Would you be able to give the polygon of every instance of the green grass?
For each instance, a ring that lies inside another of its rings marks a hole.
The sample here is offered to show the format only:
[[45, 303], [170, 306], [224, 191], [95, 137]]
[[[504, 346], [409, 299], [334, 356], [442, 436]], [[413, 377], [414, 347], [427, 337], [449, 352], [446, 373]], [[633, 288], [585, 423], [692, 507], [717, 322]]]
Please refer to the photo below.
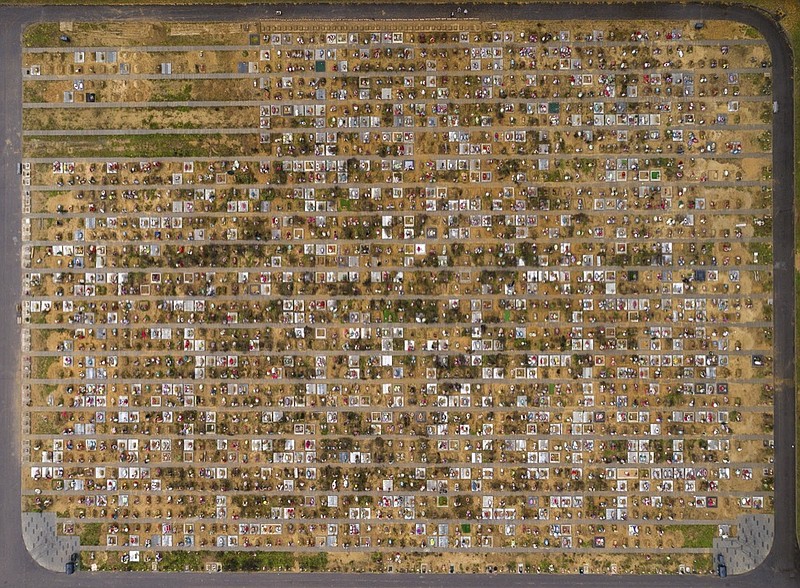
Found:
[[80, 534], [80, 544], [87, 546], [100, 546], [101, 530], [102, 526], [101, 523], [87, 523], [82, 525], [82, 528]]
[[207, 134], [160, 134], [156, 133], [143, 135], [77, 135], [68, 137], [28, 135], [24, 148], [26, 156], [47, 157], [60, 157], [68, 155], [79, 157], [175, 157], [206, 156], [232, 157], [256, 153], [258, 149], [257, 131], [252, 134], [239, 135]]
[[773, 256], [772, 245], [767, 243], [750, 243], [748, 246], [752, 254], [758, 254], [758, 263], [771, 265], [773, 261]]
[[204, 562], [202, 554], [198, 552], [188, 551], [169, 551], [167, 552], [162, 552], [162, 559], [158, 567], [160, 571], [201, 571], [204, 567]]
[[190, 83], [182, 86], [180, 90], [176, 92], [171, 92], [167, 90], [162, 91], [153, 95], [151, 100], [155, 102], [161, 101], [166, 102], [183, 102], [191, 100], [193, 85]]
[[45, 98], [43, 89], [43, 85], [37, 82], [29, 82], [23, 82], [23, 102], [27, 102], [38, 103], [45, 102]]
[[327, 552], [320, 552], [313, 555], [303, 555], [299, 556], [298, 561], [301, 570], [305, 571], [318, 572], [324, 571], [327, 567], [328, 561]]
[[250, 552], [225, 552], [218, 558], [222, 565], [224, 571], [256, 571], [265, 569], [268, 570], [289, 570], [293, 569], [295, 562], [294, 555], [288, 552], [277, 552], [269, 551], [256, 553]]
[[713, 545], [713, 540], [717, 533], [717, 529], [716, 525], [669, 525], [664, 528], [668, 531], [675, 531], [682, 534], [684, 539], [682, 547], [687, 548], [711, 548]]
[[52, 46], [59, 43], [60, 32], [58, 23], [51, 23], [50, 22], [32, 25], [26, 28], [23, 34], [23, 46], [28, 47]]
[[46, 357], [39, 357], [34, 360], [36, 364], [35, 375], [36, 378], [40, 378], [42, 379], [47, 378], [47, 373], [51, 365], [53, 365], [58, 359], [58, 357], [52, 356]]
[[53, 394], [54, 398], [57, 391], [58, 387], [52, 384], [45, 384], [47, 385], [42, 385], [39, 391], [42, 404], [46, 401], [47, 397]]
[[757, 39], [762, 38], [761, 34], [754, 27], [746, 26], [744, 32], [745, 37], [752, 39]]

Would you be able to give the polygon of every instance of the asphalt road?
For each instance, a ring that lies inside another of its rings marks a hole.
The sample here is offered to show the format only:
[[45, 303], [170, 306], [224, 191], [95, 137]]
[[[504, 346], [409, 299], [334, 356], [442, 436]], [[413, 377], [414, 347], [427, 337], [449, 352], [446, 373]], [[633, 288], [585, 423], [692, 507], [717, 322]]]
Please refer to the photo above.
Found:
[[764, 13], [740, 7], [691, 4], [580, 4], [556, 5], [538, 4], [524, 6], [459, 4], [468, 8], [470, 17], [488, 21], [506, 19], [550, 20], [555, 19], [724, 19], [744, 22], [759, 29], [768, 41], [772, 53], [774, 98], [779, 105], [773, 132], [775, 335], [775, 541], [767, 560], [751, 573], [722, 580], [708, 576], [622, 576], [474, 575], [244, 574], [173, 574], [167, 577], [143, 573], [101, 574], [79, 573], [71, 576], [51, 573], [38, 566], [28, 554], [21, 539], [20, 494], [20, 452], [19, 329], [14, 308], [20, 295], [19, 239], [21, 215], [20, 183], [16, 170], [21, 151], [21, 31], [28, 24], [43, 21], [82, 21], [147, 19], [182, 21], [251, 20], [274, 17], [275, 10], [282, 10], [282, 18], [365, 19], [447, 18], [457, 5], [361, 4], [357, 5], [183, 6], [80, 7], [76, 6], [0, 7], [0, 71], [2, 154], [0, 171], [0, 246], [6, 254], [0, 257], [0, 274], [7, 276], [0, 284], [0, 388], [0, 411], [5, 417], [5, 427], [0, 428], [0, 559], [0, 586], [29, 587], [63, 587], [137, 586], [166, 582], [177, 588], [201, 586], [336, 586], [362, 587], [451, 586], [593, 586], [743, 586], [797, 587], [800, 583], [800, 554], [796, 539], [795, 385], [794, 207], [793, 104], [792, 54], [786, 36]]

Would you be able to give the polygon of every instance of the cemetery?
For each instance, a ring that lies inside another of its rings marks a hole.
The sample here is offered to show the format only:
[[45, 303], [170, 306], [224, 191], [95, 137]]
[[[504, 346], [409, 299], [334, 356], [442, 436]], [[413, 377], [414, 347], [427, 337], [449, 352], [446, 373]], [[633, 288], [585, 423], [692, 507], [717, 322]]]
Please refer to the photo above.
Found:
[[471, 572], [713, 572], [712, 539], [737, 535], [740, 516], [773, 512], [772, 74], [768, 45], [752, 28], [727, 22], [485, 22], [447, 18], [440, 21], [273, 22], [218, 24], [69, 23], [69, 43], [50, 36], [52, 25], [34, 25], [23, 38], [23, 387], [23, 510], [57, 512], [60, 534], [81, 536], [81, 567], [88, 569], [255, 569]]

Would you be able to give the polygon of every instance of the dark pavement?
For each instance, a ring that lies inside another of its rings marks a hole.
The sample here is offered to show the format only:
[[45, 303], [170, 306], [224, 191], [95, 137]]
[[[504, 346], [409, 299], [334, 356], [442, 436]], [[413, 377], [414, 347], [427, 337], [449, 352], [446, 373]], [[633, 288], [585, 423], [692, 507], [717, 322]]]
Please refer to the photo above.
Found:
[[0, 7], [0, 54], [2, 153], [0, 170], [0, 244], [5, 254], [0, 257], [0, 274], [6, 277], [0, 285], [0, 354], [0, 408], [7, 426], [0, 428], [0, 467], [4, 475], [0, 481], [0, 586], [29, 587], [63, 587], [137, 586], [166, 583], [176, 588], [203, 586], [334, 586], [362, 587], [451, 586], [590, 586], [594, 587], [645, 586], [652, 587], [685, 586], [799, 587], [800, 583], [800, 558], [796, 535], [795, 386], [795, 304], [793, 254], [794, 248], [793, 73], [791, 47], [784, 33], [763, 13], [741, 7], [692, 4], [643, 3], [635, 4], [539, 4], [519, 6], [459, 4], [469, 9], [469, 17], [489, 22], [504, 19], [550, 20], [555, 19], [681, 19], [686, 20], [725, 19], [748, 23], [761, 31], [771, 47], [773, 66], [773, 93], [780, 107], [774, 118], [773, 149], [774, 199], [775, 369], [775, 543], [766, 561], [751, 573], [721, 579], [709, 576], [609, 576], [587, 575], [561, 576], [533, 575], [289, 574], [209, 574], [79, 573], [71, 576], [47, 572], [33, 561], [22, 542], [20, 507], [20, 440], [19, 337], [15, 306], [20, 296], [21, 272], [19, 254], [21, 208], [20, 179], [15, 170], [21, 154], [21, 35], [24, 25], [42, 21], [82, 21], [147, 19], [182, 21], [254, 20], [275, 17], [275, 10], [282, 10], [281, 18], [360, 19], [447, 18], [457, 5], [381, 4], [202, 6], [146, 6], [112, 7], [94, 6]]

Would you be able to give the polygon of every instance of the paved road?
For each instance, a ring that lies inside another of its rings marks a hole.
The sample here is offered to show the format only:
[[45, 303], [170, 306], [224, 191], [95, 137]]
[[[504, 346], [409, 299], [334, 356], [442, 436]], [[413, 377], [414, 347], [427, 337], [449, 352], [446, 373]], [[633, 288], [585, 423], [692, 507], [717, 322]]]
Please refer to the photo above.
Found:
[[[536, 20], [561, 19], [728, 19], [748, 23], [765, 33], [772, 53], [775, 97], [780, 107], [774, 119], [773, 169], [775, 178], [774, 235], [775, 314], [784, 320], [776, 321], [775, 468], [775, 541], [767, 561], [751, 573], [720, 580], [704, 576], [648, 576], [646, 586], [747, 586], [796, 587], [800, 581], [800, 562], [795, 525], [795, 352], [794, 271], [793, 267], [794, 231], [793, 93], [792, 56], [789, 42], [766, 15], [746, 8], [684, 4], [547, 5], [539, 3], [513, 8], [506, 5], [468, 6], [471, 17], [489, 21], [514, 18]], [[3, 130], [0, 207], [0, 245], [7, 254], [0, 258], [0, 272], [7, 276], [19, 275], [20, 195], [16, 167], [21, 151], [21, 30], [27, 24], [40, 21], [153, 19], [182, 21], [203, 20], [251, 20], [272, 16], [275, 9], [282, 10], [283, 18], [363, 19], [446, 18], [456, 6], [439, 4], [428, 8], [403, 4], [308, 6], [229, 6], [97, 7], [47, 6], [1, 8], [0, 58], [0, 126]], [[78, 574], [74, 576], [46, 572], [31, 559], [20, 539], [20, 475], [18, 358], [19, 342], [14, 307], [20, 295], [20, 280], [5, 279], [0, 286], [0, 328], [4, 334], [0, 354], [5, 360], [0, 367], [0, 408], [8, 425], [0, 430], [0, 467], [5, 475], [0, 483], [0, 586], [78, 586], [85, 587], [145, 585], [160, 581], [150, 574]], [[411, 574], [349, 575], [313, 574], [231, 575], [183, 574], [162, 580], [176, 587], [219, 586], [317, 586], [346, 585], [353, 588], [381, 586], [392, 587], [423, 586], [452, 587], [477, 586], [641, 586], [642, 579], [632, 576], [538, 576], [534, 579], [526, 575], [415, 575]]]

